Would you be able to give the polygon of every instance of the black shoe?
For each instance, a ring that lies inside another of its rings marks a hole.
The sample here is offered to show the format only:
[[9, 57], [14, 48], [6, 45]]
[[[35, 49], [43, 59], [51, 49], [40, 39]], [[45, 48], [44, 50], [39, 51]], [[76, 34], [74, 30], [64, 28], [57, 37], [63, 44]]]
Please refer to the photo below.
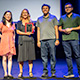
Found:
[[56, 77], [55, 73], [52, 73], [51, 77]]
[[11, 79], [15, 78], [11, 75], [8, 75], [9, 80], [10, 79]]
[[8, 76], [4, 76], [4, 79], [8, 79]]
[[41, 77], [48, 77], [48, 73], [43, 73]]

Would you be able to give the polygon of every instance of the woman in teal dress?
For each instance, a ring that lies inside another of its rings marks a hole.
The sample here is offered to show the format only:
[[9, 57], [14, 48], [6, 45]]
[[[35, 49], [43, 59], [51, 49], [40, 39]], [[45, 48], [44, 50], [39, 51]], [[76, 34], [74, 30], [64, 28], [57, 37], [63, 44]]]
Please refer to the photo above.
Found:
[[35, 51], [34, 42], [33, 33], [29, 32], [26, 32], [25, 34], [25, 23], [32, 23], [32, 20], [31, 22], [29, 11], [27, 9], [23, 9], [21, 13], [20, 19], [21, 20], [17, 22], [17, 34], [19, 34], [18, 43], [18, 60], [19, 64], [20, 72], [18, 76], [18, 77], [22, 77], [23, 75], [23, 65], [24, 61], [27, 61], [28, 59], [29, 65], [29, 76], [32, 77], [33, 77], [32, 71], [33, 65], [33, 60], [35, 60]]

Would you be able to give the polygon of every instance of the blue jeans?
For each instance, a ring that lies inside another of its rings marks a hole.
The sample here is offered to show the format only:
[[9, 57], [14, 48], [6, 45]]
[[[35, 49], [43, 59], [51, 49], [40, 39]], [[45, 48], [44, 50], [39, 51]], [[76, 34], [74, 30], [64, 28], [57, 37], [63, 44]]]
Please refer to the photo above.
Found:
[[48, 52], [50, 56], [51, 72], [51, 73], [55, 73], [55, 66], [56, 62], [55, 57], [55, 40], [42, 40], [41, 43], [41, 55], [43, 66], [44, 67], [43, 72], [48, 73], [47, 67], [48, 61]]
[[79, 76], [80, 74], [80, 58], [79, 45], [79, 41], [77, 40], [70, 40], [68, 41], [64, 41], [62, 42], [64, 50], [66, 57], [67, 64], [68, 68], [68, 72], [72, 74], [73, 74], [73, 70], [72, 59], [72, 53], [71, 46], [74, 52], [74, 56], [76, 60], [78, 70]]

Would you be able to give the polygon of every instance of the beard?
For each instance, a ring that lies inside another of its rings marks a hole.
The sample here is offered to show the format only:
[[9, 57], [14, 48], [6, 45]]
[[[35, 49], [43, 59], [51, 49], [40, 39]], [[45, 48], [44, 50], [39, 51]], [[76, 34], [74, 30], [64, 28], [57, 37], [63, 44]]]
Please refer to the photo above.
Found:
[[71, 11], [68, 13], [66, 14], [68, 15], [73, 12]]
[[48, 14], [49, 14], [49, 12], [47, 13], [44, 13], [44, 17], [45, 16]]

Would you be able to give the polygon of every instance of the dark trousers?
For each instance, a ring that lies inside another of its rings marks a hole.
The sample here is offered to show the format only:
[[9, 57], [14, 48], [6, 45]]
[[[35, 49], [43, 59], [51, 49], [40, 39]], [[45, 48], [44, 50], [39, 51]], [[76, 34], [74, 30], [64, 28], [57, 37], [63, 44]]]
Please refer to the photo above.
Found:
[[42, 41], [41, 42], [41, 55], [43, 66], [44, 67], [43, 72], [48, 73], [47, 67], [48, 61], [48, 53], [49, 51], [50, 59], [51, 69], [51, 73], [55, 73], [55, 62], [56, 64], [55, 55], [55, 40], [44, 40]]
[[71, 46], [74, 52], [74, 56], [76, 60], [78, 70], [79, 76], [80, 74], [80, 58], [79, 45], [79, 41], [77, 40], [70, 40], [68, 41], [64, 41], [62, 42], [64, 50], [66, 57], [67, 64], [68, 68], [68, 72], [72, 74], [73, 74], [73, 70], [72, 59], [72, 53]]

